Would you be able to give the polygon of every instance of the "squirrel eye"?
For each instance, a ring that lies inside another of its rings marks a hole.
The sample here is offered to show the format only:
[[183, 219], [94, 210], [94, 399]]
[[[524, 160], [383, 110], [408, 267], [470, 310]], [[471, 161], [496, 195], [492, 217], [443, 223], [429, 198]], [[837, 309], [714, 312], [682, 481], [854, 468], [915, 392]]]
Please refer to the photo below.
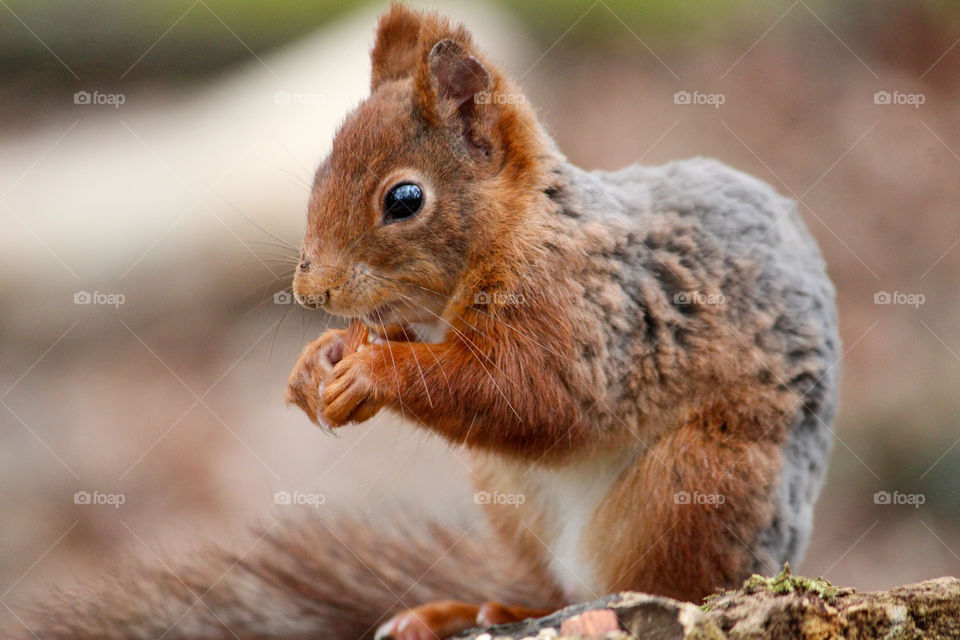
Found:
[[384, 202], [384, 220], [387, 224], [412, 217], [422, 208], [424, 198], [421, 187], [412, 183], [401, 183], [391, 188], [386, 195]]

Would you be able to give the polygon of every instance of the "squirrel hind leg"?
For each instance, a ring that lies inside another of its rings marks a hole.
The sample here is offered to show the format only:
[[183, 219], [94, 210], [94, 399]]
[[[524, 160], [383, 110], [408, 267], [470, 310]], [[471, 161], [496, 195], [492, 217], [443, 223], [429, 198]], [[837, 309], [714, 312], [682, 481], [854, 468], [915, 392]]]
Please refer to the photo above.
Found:
[[[667, 434], [654, 444], [630, 467], [596, 514], [588, 532], [589, 556], [595, 560], [600, 581], [606, 592], [634, 590], [695, 602], [720, 588], [735, 588], [752, 573], [775, 574], [781, 567], [761, 546], [763, 534], [774, 519], [775, 489], [782, 464], [781, 452], [778, 443], [765, 439], [753, 440], [715, 429], [711, 424], [734, 425], [733, 419], [713, 420], [698, 418]], [[642, 489], [644, 497], [629, 519], [623, 517], [624, 505], [634, 505]], [[613, 550], [607, 542], [614, 537], [621, 541]]]
[[498, 602], [488, 602], [480, 607], [457, 601], [437, 601], [406, 610], [396, 615], [378, 628], [374, 640], [436, 640], [451, 637], [472, 627], [517, 622], [533, 617], [539, 617], [547, 615], [553, 611], [519, 606], [508, 606]]

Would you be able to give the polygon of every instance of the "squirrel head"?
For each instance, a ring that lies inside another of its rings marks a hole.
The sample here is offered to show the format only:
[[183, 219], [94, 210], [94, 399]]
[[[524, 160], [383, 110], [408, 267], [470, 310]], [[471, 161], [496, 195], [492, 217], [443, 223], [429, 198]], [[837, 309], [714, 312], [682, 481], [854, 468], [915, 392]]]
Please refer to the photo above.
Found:
[[307, 227], [293, 284], [294, 294], [301, 304], [342, 316], [375, 319], [385, 323], [434, 322], [483, 266], [496, 260], [497, 248], [516, 245], [511, 236], [531, 198], [542, 194], [540, 165], [550, 145], [522, 95], [513, 84], [478, 52], [468, 31], [433, 13], [415, 12], [395, 3], [380, 20], [372, 55], [371, 95], [348, 115], [335, 137], [331, 152], [317, 170], [309, 204]]

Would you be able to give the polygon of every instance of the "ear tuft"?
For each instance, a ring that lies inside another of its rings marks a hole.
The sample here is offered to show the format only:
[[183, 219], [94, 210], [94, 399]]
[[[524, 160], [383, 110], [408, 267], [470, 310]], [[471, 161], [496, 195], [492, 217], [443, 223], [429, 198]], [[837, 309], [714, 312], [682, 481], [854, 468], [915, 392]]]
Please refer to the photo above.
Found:
[[433, 114], [437, 122], [446, 117], [454, 117], [458, 120], [462, 135], [471, 152], [478, 151], [488, 154], [490, 145], [490, 119], [495, 113], [483, 97], [493, 86], [492, 78], [486, 67], [459, 42], [451, 39], [442, 39], [433, 46], [428, 56], [429, 79], [435, 104], [425, 105], [425, 111]]
[[438, 98], [452, 100], [459, 111], [469, 103], [474, 103], [477, 95], [487, 91], [491, 85], [491, 78], [489, 72], [479, 60], [468, 53], [462, 45], [450, 39], [444, 39], [434, 45], [429, 55], [430, 72], [438, 94]]
[[381, 83], [411, 75], [417, 63], [419, 37], [423, 22], [421, 15], [411, 10], [399, 2], [392, 2], [388, 11], [379, 20], [374, 48], [371, 53], [372, 68], [371, 91], [375, 90]]

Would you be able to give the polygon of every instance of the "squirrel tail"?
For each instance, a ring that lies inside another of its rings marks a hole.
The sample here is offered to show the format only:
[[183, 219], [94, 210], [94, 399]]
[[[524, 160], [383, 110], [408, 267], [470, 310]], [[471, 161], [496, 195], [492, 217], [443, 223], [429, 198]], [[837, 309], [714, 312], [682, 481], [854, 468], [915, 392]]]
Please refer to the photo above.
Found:
[[503, 553], [494, 553], [494, 541], [477, 532], [482, 526], [456, 530], [435, 522], [400, 519], [376, 522], [335, 514], [333, 518], [316, 515], [296, 520], [282, 520], [259, 530], [250, 544], [236, 552], [217, 547], [204, 549], [191, 560], [117, 570], [92, 589], [61, 591], [18, 617], [23, 636], [55, 640], [135, 640], [232, 639], [302, 639], [359, 640], [373, 638], [377, 627], [398, 611], [436, 600], [460, 600], [472, 603], [494, 600], [536, 607], [550, 607], [552, 589], [506, 563]]

